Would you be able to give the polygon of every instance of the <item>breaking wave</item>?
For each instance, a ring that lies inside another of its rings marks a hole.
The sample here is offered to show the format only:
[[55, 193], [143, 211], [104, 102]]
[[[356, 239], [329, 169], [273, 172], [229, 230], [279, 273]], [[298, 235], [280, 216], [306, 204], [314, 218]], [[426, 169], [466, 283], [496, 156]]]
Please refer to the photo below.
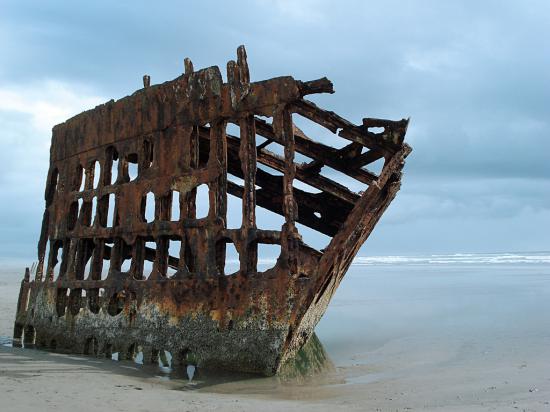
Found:
[[[357, 256], [352, 263], [353, 266], [382, 265], [456, 265], [469, 265], [528, 264], [550, 264], [550, 252], [511, 252], [509, 253], [467, 253], [445, 254], [421, 255], [415, 255], [371, 256]], [[276, 258], [268, 257], [258, 258], [258, 265], [263, 267], [272, 266], [276, 263]], [[228, 257], [227, 263], [239, 266], [238, 259]]]
[[426, 265], [439, 264], [443, 265], [456, 264], [477, 264], [481, 265], [500, 264], [546, 264], [550, 263], [550, 252], [535, 252], [533, 253], [496, 253], [470, 254], [466, 253], [448, 254], [405, 256], [377, 256], [367, 257], [359, 256], [355, 258], [353, 265], [357, 266], [370, 265]]

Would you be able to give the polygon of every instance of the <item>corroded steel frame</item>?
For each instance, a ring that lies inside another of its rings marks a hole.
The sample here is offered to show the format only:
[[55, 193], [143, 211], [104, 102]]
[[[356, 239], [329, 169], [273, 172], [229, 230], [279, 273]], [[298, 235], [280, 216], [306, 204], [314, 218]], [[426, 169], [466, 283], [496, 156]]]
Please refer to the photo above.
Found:
[[[14, 331], [14, 342], [70, 352], [131, 357], [141, 348], [146, 362], [156, 361], [161, 350], [168, 350], [180, 364], [192, 361], [201, 367], [272, 374], [308, 340], [355, 255], [399, 189], [404, 160], [411, 148], [403, 142], [409, 120], [393, 121], [367, 118], [358, 126], [303, 98], [313, 93], [333, 93], [332, 83], [325, 78], [304, 83], [287, 76], [251, 83], [244, 46], [240, 46], [237, 61], [227, 63], [227, 84], [216, 66], [195, 72], [190, 59], [185, 60], [185, 74], [171, 81], [150, 87], [148, 75], [144, 77], [144, 88], [121, 100], [110, 101], [54, 127], [45, 197], [46, 203], [38, 249], [38, 261], [32, 282], [28, 268], [22, 282]], [[297, 114], [325, 128], [349, 143], [341, 149], [311, 139], [292, 122]], [[304, 244], [297, 228], [297, 222], [333, 238], [322, 252]], [[258, 273], [258, 244], [280, 244], [280, 255], [272, 268]], [[284, 216], [284, 225], [277, 231], [257, 228], [256, 205]], [[242, 198], [242, 223], [239, 229], [227, 229], [227, 194]], [[326, 166], [365, 184], [365, 190], [357, 193], [321, 173]], [[226, 244], [233, 243], [239, 255], [240, 269], [226, 275]], [[197, 217], [197, 187], [208, 186], [208, 215]], [[378, 175], [365, 168], [381, 158], [385, 164]], [[154, 196], [154, 220], [147, 222], [148, 197]], [[297, 179], [321, 191], [312, 193], [296, 188]], [[239, 137], [226, 133], [228, 123], [239, 125]], [[171, 240], [182, 245], [174, 257], [168, 252]], [[300, 165], [294, 160], [296, 152], [313, 159]], [[284, 157], [268, 149], [278, 144], [284, 148]], [[242, 180], [242, 185], [228, 179], [228, 174]], [[144, 262], [152, 262], [152, 271], [144, 270]], [[137, 165], [137, 178], [128, 171]], [[371, 128], [383, 128], [376, 134]]]

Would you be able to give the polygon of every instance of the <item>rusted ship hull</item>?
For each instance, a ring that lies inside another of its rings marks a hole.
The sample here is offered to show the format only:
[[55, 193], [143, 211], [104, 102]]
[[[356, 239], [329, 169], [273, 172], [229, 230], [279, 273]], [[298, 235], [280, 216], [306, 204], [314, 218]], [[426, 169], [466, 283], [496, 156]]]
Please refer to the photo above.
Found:
[[[304, 94], [332, 92], [332, 84], [326, 79], [303, 83], [288, 76], [251, 84], [244, 49], [240, 47], [237, 62], [228, 63], [228, 83], [224, 83], [216, 67], [195, 72], [187, 59], [186, 74], [170, 82], [145, 88], [128, 97], [87, 111], [54, 128], [46, 193], [46, 206], [33, 281], [29, 269], [22, 283], [14, 331], [14, 342], [58, 351], [109, 356], [117, 351], [120, 358], [132, 358], [139, 350], [145, 362], [156, 362], [161, 351], [170, 351], [175, 363], [193, 363], [203, 368], [274, 374], [307, 342], [351, 262], [398, 191], [404, 160], [411, 150], [403, 141], [408, 121], [365, 119], [360, 127], [303, 99]], [[295, 114], [324, 127], [349, 144], [339, 149], [312, 140], [292, 122]], [[258, 244], [278, 244], [282, 249], [275, 265], [262, 273], [257, 270]], [[322, 252], [303, 243], [297, 222], [333, 238]], [[255, 211], [256, 205], [285, 217], [280, 231], [259, 229]], [[242, 198], [242, 223], [239, 229], [227, 228], [227, 194]], [[325, 166], [365, 184], [365, 190], [357, 193], [321, 173]], [[226, 245], [233, 242], [239, 256], [239, 271], [226, 273]], [[197, 217], [197, 187], [208, 185], [208, 215]], [[147, 220], [147, 194], [154, 194], [154, 218]], [[367, 170], [365, 166], [382, 158], [383, 166], [378, 175]], [[297, 179], [321, 191], [314, 194], [295, 187]], [[226, 133], [227, 123], [239, 125], [239, 137]], [[312, 159], [305, 163], [295, 162], [295, 151]], [[129, 175], [129, 164], [137, 164], [137, 178]], [[269, 150], [269, 146], [282, 146], [283, 156]], [[170, 242], [178, 242], [179, 250], [172, 256]], [[242, 180], [242, 184], [228, 180], [228, 174]], [[369, 131], [372, 127], [383, 128], [380, 134]], [[150, 274], [144, 262], [151, 262]], [[113, 173], [113, 162], [120, 162]]]

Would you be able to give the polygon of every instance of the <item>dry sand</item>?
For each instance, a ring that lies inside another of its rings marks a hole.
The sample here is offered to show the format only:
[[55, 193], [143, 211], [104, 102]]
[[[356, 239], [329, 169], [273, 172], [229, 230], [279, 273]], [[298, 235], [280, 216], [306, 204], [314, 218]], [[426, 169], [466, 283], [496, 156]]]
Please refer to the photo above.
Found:
[[[421, 332], [383, 335], [374, 345], [371, 341], [352, 353], [349, 348], [340, 349], [350, 355], [342, 357], [333, 340], [325, 337], [327, 352], [333, 355], [334, 366], [323, 373], [299, 379], [269, 378], [245, 378], [217, 379], [202, 372], [189, 383], [186, 379], [163, 374], [159, 368], [142, 366], [134, 363], [59, 354], [0, 346], [0, 411], [146, 411], [273, 411], [286, 410], [323, 411], [346, 410], [385, 411], [439, 410], [444, 411], [550, 411], [550, 334], [545, 321], [550, 313], [533, 313], [538, 326], [527, 319], [521, 325], [516, 322], [532, 310], [530, 306], [516, 318], [509, 317], [510, 328], [500, 329], [491, 325], [491, 317], [484, 321], [486, 326], [474, 329], [466, 328], [456, 321], [436, 333], [428, 333], [437, 323], [424, 328], [419, 324], [412, 328]], [[11, 335], [20, 271], [9, 270], [0, 274], [0, 336]], [[547, 299], [550, 294], [548, 270], [544, 269], [544, 276], [533, 288], [539, 291], [534, 296], [514, 286], [515, 294], [525, 293], [530, 305], [544, 311], [548, 305], [542, 307], [537, 299]], [[339, 300], [326, 316], [337, 316], [341, 323], [346, 323], [346, 312], [338, 310]], [[356, 313], [374, 305], [390, 305], [388, 301], [369, 301], [366, 306], [354, 306]], [[466, 304], [476, 306], [476, 289], [468, 289], [470, 294]], [[410, 299], [411, 311], [423, 312], [425, 307], [434, 307], [432, 303], [413, 306]], [[357, 330], [367, 326], [376, 329], [365, 317]], [[388, 295], [400, 295], [398, 290]], [[479, 302], [488, 301], [485, 295]], [[391, 313], [386, 324], [391, 323]]]

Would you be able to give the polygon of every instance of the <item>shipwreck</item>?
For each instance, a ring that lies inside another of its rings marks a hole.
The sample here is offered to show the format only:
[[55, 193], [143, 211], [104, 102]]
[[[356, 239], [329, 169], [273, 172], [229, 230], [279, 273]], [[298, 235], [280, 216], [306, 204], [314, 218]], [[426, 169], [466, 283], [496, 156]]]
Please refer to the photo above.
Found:
[[[80, 114], [53, 128], [43, 219], [36, 267], [26, 269], [21, 286], [14, 328], [14, 344], [71, 353], [132, 358], [139, 349], [145, 362], [156, 362], [161, 351], [169, 351], [176, 365], [191, 362], [201, 368], [275, 374], [309, 339], [353, 259], [400, 188], [404, 160], [412, 149], [404, 142], [408, 121], [365, 118], [357, 125], [305, 99], [307, 95], [335, 92], [328, 78], [303, 82], [287, 76], [251, 83], [245, 48], [240, 46], [235, 60], [227, 63], [227, 83], [216, 66], [195, 71], [191, 61], [185, 58], [185, 73], [173, 80], [153, 86], [145, 75], [143, 88], [128, 97], [108, 102]], [[258, 271], [258, 246], [263, 244], [280, 245], [280, 254], [270, 269]], [[320, 251], [302, 241], [299, 224], [331, 237], [327, 247]], [[263, 230], [255, 215], [259, 206], [285, 218], [280, 230]], [[332, 140], [314, 140], [292, 121], [298, 117], [328, 130]], [[228, 194], [242, 199], [241, 227], [227, 227]], [[238, 253], [238, 270], [228, 271], [226, 248], [232, 244]], [[207, 190], [207, 214], [198, 216], [197, 192], [201, 186]], [[355, 190], [337, 181], [331, 171], [352, 179], [364, 190]], [[377, 174], [367, 166], [379, 160], [383, 165]], [[316, 193], [299, 187], [298, 181], [316, 189]]]

